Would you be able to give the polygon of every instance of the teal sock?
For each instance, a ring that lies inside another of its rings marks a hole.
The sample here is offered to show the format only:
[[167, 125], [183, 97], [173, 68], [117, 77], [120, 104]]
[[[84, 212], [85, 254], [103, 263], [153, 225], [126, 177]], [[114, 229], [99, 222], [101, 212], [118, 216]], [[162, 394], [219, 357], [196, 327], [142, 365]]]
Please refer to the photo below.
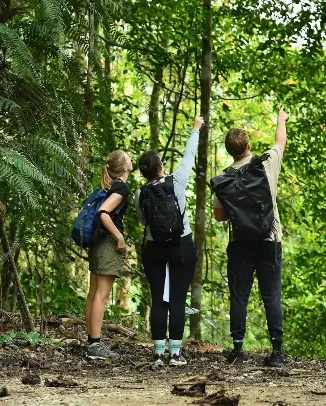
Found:
[[165, 349], [166, 341], [165, 339], [163, 340], [153, 340], [154, 344], [154, 350], [155, 354], [160, 355], [164, 355]]
[[182, 341], [183, 340], [175, 340], [169, 339], [169, 351], [172, 358], [175, 353], [178, 357], [180, 354], [181, 347]]

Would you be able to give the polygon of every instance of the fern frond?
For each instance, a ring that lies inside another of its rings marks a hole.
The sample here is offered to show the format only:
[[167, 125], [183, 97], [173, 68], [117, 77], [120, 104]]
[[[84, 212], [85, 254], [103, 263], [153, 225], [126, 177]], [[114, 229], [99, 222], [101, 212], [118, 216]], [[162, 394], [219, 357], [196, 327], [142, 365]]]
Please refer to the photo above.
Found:
[[66, 165], [70, 166], [71, 168], [75, 168], [76, 166], [72, 159], [71, 158], [65, 150], [57, 143], [49, 139], [48, 139], [41, 137], [33, 137], [27, 141], [33, 144], [37, 144], [43, 148], [50, 156], [54, 157]]
[[[54, 172], [58, 175], [62, 177], [70, 182], [73, 181], [82, 191], [83, 187], [81, 183], [86, 180], [86, 176], [71, 158], [65, 150], [57, 143], [51, 140], [39, 137], [34, 137], [31, 141], [34, 143], [39, 145], [50, 157], [55, 158], [52, 162], [55, 162], [55, 168]], [[81, 182], [76, 179], [80, 178]]]
[[65, 182], [69, 184], [73, 183], [79, 187], [80, 188], [81, 186], [78, 181], [65, 167], [61, 165], [58, 162], [52, 161], [49, 164], [49, 166], [56, 175], [61, 179], [67, 181]]
[[64, 23], [62, 13], [62, 9], [64, 5], [62, 0], [41, 0], [40, 2], [45, 20], [50, 21], [57, 25], [58, 29], [59, 32], [63, 32], [64, 28]]
[[42, 186], [53, 186], [53, 182], [46, 176], [31, 162], [24, 156], [20, 152], [7, 148], [0, 148], [0, 159], [8, 164], [13, 166], [22, 174], [27, 177], [29, 177], [36, 181], [41, 183]]
[[35, 187], [29, 178], [23, 174], [19, 172], [13, 167], [9, 165], [4, 161], [0, 161], [0, 180], [5, 182], [11, 190], [11, 194], [15, 196], [16, 195], [17, 199], [23, 198], [31, 209], [36, 209], [39, 207], [37, 193], [36, 195]]
[[69, 38], [76, 43], [81, 50], [85, 53], [87, 53], [88, 45], [89, 44], [88, 37], [88, 28], [86, 23], [85, 22], [85, 9], [83, 13], [80, 13], [82, 12], [76, 14], [74, 18], [71, 20], [70, 24], [67, 28], [67, 33]]
[[103, 0], [99, 3], [103, 3], [110, 11], [116, 12], [119, 9], [121, 8], [121, 3], [114, 0]]
[[16, 111], [20, 109], [20, 106], [12, 100], [9, 99], [4, 97], [0, 96], [0, 112], [1, 110], [5, 111], [10, 112]]
[[40, 81], [40, 77], [38, 68], [34, 62], [33, 57], [26, 45], [20, 37], [14, 31], [4, 24], [0, 24], [0, 47], [4, 48], [6, 49], [11, 60], [11, 69], [19, 76], [26, 79], [31, 83], [35, 85], [39, 85]]

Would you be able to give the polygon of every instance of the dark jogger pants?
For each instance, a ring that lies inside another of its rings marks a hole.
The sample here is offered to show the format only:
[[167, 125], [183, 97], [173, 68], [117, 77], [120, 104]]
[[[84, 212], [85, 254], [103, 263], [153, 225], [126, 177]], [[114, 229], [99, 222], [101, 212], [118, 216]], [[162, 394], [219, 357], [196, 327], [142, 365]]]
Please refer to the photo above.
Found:
[[[152, 299], [151, 316], [151, 331], [153, 340], [160, 340], [166, 338], [168, 312], [169, 314], [169, 339], [182, 340], [185, 322], [185, 307], [187, 292], [194, 274], [196, 262], [196, 253], [194, 244], [191, 233], [181, 239], [181, 244], [176, 244], [173, 242], [161, 242], [147, 241], [143, 254], [143, 263], [145, 274], [149, 281]], [[163, 296], [167, 263], [169, 263], [170, 277], [170, 303], [163, 301]]]
[[283, 333], [282, 326], [281, 287], [282, 255], [282, 250], [281, 243], [276, 243], [272, 241], [262, 241], [257, 243], [234, 241], [229, 243], [227, 250], [228, 258], [228, 281], [230, 293], [230, 328], [232, 340], [243, 340], [245, 334], [246, 324], [247, 305], [253, 282], [255, 270], [256, 271], [259, 287], [264, 305], [266, 314], [268, 328], [271, 339], [281, 341]]

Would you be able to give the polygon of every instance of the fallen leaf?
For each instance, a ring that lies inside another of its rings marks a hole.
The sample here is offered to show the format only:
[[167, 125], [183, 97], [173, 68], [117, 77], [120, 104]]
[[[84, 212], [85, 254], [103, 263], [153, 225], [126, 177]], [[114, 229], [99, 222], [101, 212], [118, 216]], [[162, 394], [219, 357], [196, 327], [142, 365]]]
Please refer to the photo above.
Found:
[[67, 379], [61, 376], [57, 377], [59, 378], [55, 378], [51, 380], [47, 378], [45, 380], [44, 385], [48, 387], [74, 387], [78, 386], [78, 383], [69, 378]]
[[10, 396], [10, 395], [6, 387], [1, 387], [0, 390], [0, 398]]
[[179, 385], [174, 385], [174, 387], [171, 393], [178, 396], [200, 397], [203, 397], [206, 393], [206, 389], [205, 391], [206, 386], [206, 382], [204, 381], [202, 382], [198, 382], [194, 384], [187, 389], [184, 388]]
[[34, 385], [39, 384], [41, 383], [41, 379], [39, 375], [35, 373], [32, 373], [28, 372], [21, 378], [21, 382], [24, 384], [29, 385]]
[[221, 389], [220, 391], [207, 396], [204, 398], [194, 402], [192, 403], [196, 404], [208, 406], [214, 405], [227, 406], [235, 406], [239, 404], [240, 399], [240, 395], [231, 395], [229, 396], [225, 395], [225, 389]]

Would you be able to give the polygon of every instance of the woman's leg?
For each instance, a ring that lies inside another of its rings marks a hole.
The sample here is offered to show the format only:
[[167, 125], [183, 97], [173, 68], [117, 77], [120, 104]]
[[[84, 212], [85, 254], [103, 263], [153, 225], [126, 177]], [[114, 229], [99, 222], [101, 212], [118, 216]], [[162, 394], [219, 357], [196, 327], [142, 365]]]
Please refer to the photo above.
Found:
[[95, 295], [97, 284], [97, 275], [91, 272], [90, 275], [90, 283], [89, 290], [87, 298], [85, 311], [86, 325], [86, 329], [88, 337], [90, 336], [90, 315]]
[[115, 276], [108, 275], [104, 275], [96, 274], [96, 287], [92, 304], [89, 313], [89, 330], [88, 332], [92, 340], [100, 338], [103, 321], [105, 308], [109, 298], [115, 278]]
[[190, 284], [194, 274], [196, 262], [196, 253], [194, 244], [191, 235], [183, 237], [181, 241], [181, 248], [183, 255], [174, 255], [170, 263], [170, 302], [169, 309], [170, 313], [169, 324], [169, 346], [171, 357], [175, 354], [178, 356], [179, 354], [184, 331], [185, 321], [185, 306], [187, 294]]
[[144, 248], [143, 257], [143, 265], [146, 276], [149, 282], [152, 300], [151, 313], [151, 333], [154, 344], [155, 357], [155, 362], [164, 363], [160, 359], [164, 354], [167, 328], [168, 308], [168, 303], [163, 301], [163, 297], [166, 269], [166, 250], [164, 249], [164, 245], [152, 242], [148, 242]]

